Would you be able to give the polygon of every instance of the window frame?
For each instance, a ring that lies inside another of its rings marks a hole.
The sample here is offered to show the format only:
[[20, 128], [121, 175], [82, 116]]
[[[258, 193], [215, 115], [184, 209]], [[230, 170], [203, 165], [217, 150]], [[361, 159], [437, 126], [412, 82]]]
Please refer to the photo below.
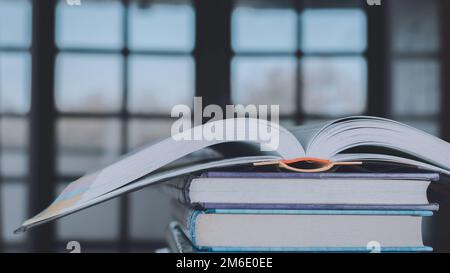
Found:
[[[295, 58], [296, 65], [295, 72], [295, 109], [293, 115], [280, 113], [279, 117], [281, 122], [287, 122], [292, 121], [297, 125], [303, 124], [304, 122], [325, 120], [335, 117], [328, 114], [306, 114], [302, 105], [303, 92], [302, 75], [302, 60], [311, 57], [315, 58], [328, 57], [359, 57], [363, 58], [366, 64], [366, 101], [365, 110], [360, 115], [368, 115], [374, 107], [370, 105], [369, 94], [371, 92], [370, 83], [369, 59], [372, 60], [373, 51], [369, 46], [370, 35], [369, 28], [369, 21], [371, 24], [380, 22], [379, 18], [380, 14], [375, 14], [360, 3], [353, 3], [348, 1], [340, 2], [328, 2], [330, 3], [320, 2], [314, 3], [306, 1], [283, 1], [283, 7], [294, 9], [297, 17], [296, 22], [296, 43], [294, 51], [278, 51], [262, 50], [252, 51], [246, 50], [244, 51], [232, 50], [233, 59], [241, 57], [251, 58], [284, 57]], [[345, 9], [359, 9], [366, 14], [366, 18], [367, 34], [366, 38], [367, 44], [365, 49], [361, 51], [347, 51], [331, 50], [326, 52], [316, 51], [307, 52], [301, 48], [302, 40], [302, 23], [301, 14], [307, 9], [324, 9], [322, 8]], [[238, 3], [247, 1], [234, 0], [234, 8], [240, 7]], [[277, 8], [276, 3], [272, 5], [272, 1], [266, 1], [269, 8], [273, 6]]]
[[[129, 86], [130, 63], [130, 57], [137, 56], [168, 57], [191, 57], [195, 61], [193, 54], [193, 50], [170, 50], [148, 49], [133, 49], [129, 47], [129, 26], [130, 22], [129, 17], [131, 1], [127, 0], [114, 0], [122, 5], [122, 10], [121, 20], [122, 28], [122, 47], [117, 49], [94, 47], [56, 47], [56, 55], [55, 60], [61, 54], [70, 54], [97, 55], [104, 54], [110, 56], [119, 56], [121, 59], [121, 71], [122, 83], [120, 87], [121, 91], [121, 103], [118, 111], [101, 112], [75, 111], [63, 111], [55, 107], [55, 125], [61, 120], [89, 120], [93, 119], [98, 120], [113, 120], [118, 122], [120, 134], [119, 153], [124, 154], [130, 152], [129, 142], [130, 130], [130, 122], [133, 120], [150, 120], [167, 121], [174, 120], [169, 115], [161, 113], [136, 113], [129, 110], [130, 84]], [[159, 240], [132, 240], [132, 236], [130, 236], [129, 219], [130, 211], [130, 195], [127, 194], [118, 198], [119, 202], [119, 224], [119, 232], [117, 241], [93, 240], [82, 240], [83, 244], [94, 249], [101, 249], [107, 247], [111, 247], [121, 252], [126, 252], [134, 249], [150, 249], [160, 247], [164, 245], [163, 241]], [[83, 175], [82, 173], [75, 175], [62, 175], [56, 172], [56, 181], [73, 181]], [[63, 245], [65, 241], [56, 239], [57, 244]], [[56, 160], [59, 152], [56, 144]]]
[[[3, 189], [5, 185], [19, 185], [26, 188], [26, 191], [29, 191], [28, 182], [29, 177], [26, 173], [22, 175], [4, 175], [2, 170], [0, 173], [0, 193], [3, 194]], [[28, 73], [32, 73], [31, 62], [32, 55], [31, 52], [31, 39], [29, 39], [29, 45], [4, 45], [0, 44], [0, 55], [12, 53], [24, 54], [28, 55], [30, 60], [28, 69]], [[4, 230], [3, 221], [2, 204], [0, 204], [0, 251], [3, 249], [26, 249], [28, 236], [25, 235], [24, 240], [16, 242], [8, 242], [4, 240], [3, 235]], [[0, 130], [2, 130], [4, 120], [11, 119], [15, 119], [25, 121], [27, 134], [29, 135], [30, 124], [29, 123], [30, 109], [28, 108], [25, 112], [5, 111], [0, 111]], [[0, 160], [2, 160], [4, 155], [3, 154], [4, 147], [0, 144]], [[27, 84], [29, 93], [31, 93], [31, 74], [28, 78], [29, 83]], [[32, 5], [31, 0], [23, 0], [29, 4], [31, 14]], [[31, 27], [33, 23], [32, 20], [29, 20], [29, 32], [31, 35]], [[23, 147], [24, 151], [30, 148], [28, 143]], [[27, 154], [26, 158], [29, 158]], [[27, 215], [28, 211], [26, 211]]]
[[[439, 12], [439, 6], [442, 5], [445, 7], [445, 1], [440, 1], [436, 0], [436, 13], [441, 18], [435, 18], [437, 21], [438, 29], [436, 29], [436, 34], [438, 35], [437, 48], [435, 49], [417, 50], [407, 50], [403, 51], [396, 49], [391, 39], [392, 35], [392, 28], [389, 28], [388, 32], [390, 45], [388, 54], [390, 61], [388, 68], [392, 75], [396, 64], [404, 61], [425, 62], [433, 62], [438, 65], [438, 71], [437, 75], [439, 78], [437, 82], [439, 86], [437, 91], [438, 101], [445, 101], [445, 90], [444, 86], [446, 83], [445, 77], [443, 72], [446, 59], [440, 60], [446, 50], [444, 50], [444, 40], [446, 36], [443, 32], [444, 27], [439, 25], [443, 21], [445, 21], [443, 16], [448, 16], [448, 11]], [[390, 98], [389, 113], [389, 117], [398, 121], [406, 123], [423, 122], [436, 127], [437, 132], [437, 136], [441, 137], [445, 139], [446, 135], [444, 131], [446, 127], [445, 122], [441, 122], [442, 113], [444, 113], [446, 108], [444, 104], [438, 102], [437, 106], [436, 113], [425, 114], [409, 113], [395, 113], [394, 104], [394, 96], [396, 91], [393, 87], [394, 81], [391, 77], [389, 92]], [[392, 18], [394, 13], [400, 11], [394, 11], [392, 7], [392, 2], [388, 6], [389, 17]]]
[[[128, 58], [130, 54], [159, 55], [186, 54], [181, 52], [144, 50], [130, 52], [125, 43], [124, 48], [117, 50], [91, 50], [75, 48], [58, 49], [55, 45], [54, 33], [56, 0], [32, 1], [33, 17], [32, 22], [33, 36], [31, 48], [22, 48], [0, 47], [1, 53], [25, 50], [32, 53], [32, 96], [30, 112], [24, 115], [18, 115], [14, 113], [2, 113], [0, 117], [26, 117], [30, 123], [30, 189], [30, 207], [36, 211], [46, 206], [53, 197], [53, 192], [61, 179], [69, 181], [78, 178], [71, 176], [56, 178], [56, 148], [55, 123], [58, 118], [116, 118], [121, 122], [121, 152], [126, 153], [128, 144], [128, 122], [131, 118], [147, 120], [166, 119], [167, 115], [157, 114], [137, 114], [128, 112]], [[124, 68], [122, 103], [120, 113], [61, 113], [56, 109], [54, 101], [54, 62], [58, 52], [105, 54], [120, 54], [124, 59], [123, 64]], [[231, 103], [231, 69], [230, 65], [233, 57], [238, 55], [231, 48], [231, 20], [232, 8], [238, 1], [218, 0], [197, 0], [192, 3], [195, 14], [195, 43], [193, 51], [188, 55], [193, 57], [195, 65], [195, 90], [197, 96], [203, 96], [205, 104], [213, 103], [223, 105]], [[364, 56], [367, 61], [367, 110], [365, 114], [389, 117], [390, 73], [388, 59], [388, 36], [387, 16], [384, 9], [365, 6], [367, 17], [367, 46]], [[162, 241], [130, 241], [126, 217], [129, 209], [129, 196], [121, 197], [120, 237], [118, 241], [111, 242], [99, 241], [90, 241], [82, 244], [87, 248], [99, 249], [112, 248], [117, 251], [144, 250], [161, 246]], [[31, 245], [23, 244], [5, 245], [0, 236], [0, 249], [11, 249], [27, 247], [32, 251], [64, 251], [66, 242], [55, 241], [55, 231], [51, 224], [47, 224], [48, 228], [30, 231]], [[441, 132], [444, 139], [450, 140], [450, 110], [441, 106]], [[118, 0], [124, 5], [123, 24], [123, 40], [128, 40], [128, 5], [131, 0]], [[448, 104], [450, 95], [449, 88], [450, 79], [440, 76], [443, 83], [441, 87], [442, 104]], [[450, 61], [448, 47], [441, 46], [443, 61], [442, 75], [448, 72]], [[448, 20], [442, 20], [441, 30], [446, 38], [440, 42], [449, 45]], [[48, 160], [48, 164], [40, 172], [33, 161]], [[298, 124], [308, 118], [299, 110], [294, 116]], [[442, 10], [443, 18], [449, 18], [450, 6], [445, 3]], [[295, 1], [295, 8], [298, 13], [303, 9], [305, 1]], [[301, 96], [300, 73], [297, 73], [297, 95]], [[294, 54], [297, 60], [305, 55], [300, 50]], [[38, 101], [36, 97], [46, 90], [45, 96]], [[218, 49], [219, 54], [209, 51], [210, 46]], [[301, 97], [296, 100], [300, 110]], [[6, 179], [0, 177], [0, 185]], [[319, 6], [331, 7], [321, 3]], [[219, 65], [213, 67], [214, 62]]]

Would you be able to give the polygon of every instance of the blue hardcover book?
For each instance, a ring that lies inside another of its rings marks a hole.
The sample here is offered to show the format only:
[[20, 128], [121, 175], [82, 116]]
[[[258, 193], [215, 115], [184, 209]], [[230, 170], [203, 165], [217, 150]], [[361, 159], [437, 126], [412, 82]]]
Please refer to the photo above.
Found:
[[280, 209], [307, 210], [311, 209], [330, 210], [429, 210], [433, 211], [438, 209], [438, 204], [429, 204], [427, 197], [427, 189], [431, 182], [439, 179], [439, 175], [432, 173], [303, 173], [281, 172], [206, 172], [199, 175], [183, 176], [164, 184], [164, 191], [182, 203], [189, 205], [210, 209]]
[[421, 225], [423, 217], [432, 215], [432, 211], [412, 210], [393, 211], [389, 210], [272, 210], [264, 210], [240, 209], [236, 210], [222, 209], [194, 210], [180, 204], [174, 211], [176, 220], [180, 223], [180, 228], [190, 241], [193, 248], [197, 251], [232, 252], [264, 252], [268, 251], [293, 252], [369, 252], [373, 251], [388, 252], [421, 252], [432, 251], [432, 248], [424, 246], [422, 239], [422, 232]]
[[166, 241], [171, 252], [174, 253], [192, 253], [199, 252], [199, 250], [194, 247], [191, 242], [187, 237], [182, 230], [181, 226], [178, 222], [173, 221], [169, 225], [166, 231]]

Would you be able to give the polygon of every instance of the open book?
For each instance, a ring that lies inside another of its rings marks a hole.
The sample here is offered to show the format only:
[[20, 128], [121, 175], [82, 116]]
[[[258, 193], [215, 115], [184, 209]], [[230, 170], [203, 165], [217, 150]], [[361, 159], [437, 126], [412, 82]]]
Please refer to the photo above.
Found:
[[[75, 212], [131, 191], [184, 174], [208, 169], [247, 165], [259, 162], [310, 157], [329, 160], [333, 162], [354, 161], [376, 161], [403, 164], [426, 170], [450, 175], [450, 144], [436, 137], [414, 128], [395, 121], [373, 117], [355, 116], [314, 125], [300, 126], [289, 130], [269, 121], [249, 118], [228, 119], [210, 122], [185, 131], [125, 156], [115, 163], [100, 170], [89, 173], [68, 185], [59, 196], [47, 209], [23, 223], [17, 232], [24, 231], [28, 228]], [[193, 161], [183, 165], [173, 164], [189, 155], [209, 147], [220, 147], [220, 151], [229, 151], [226, 157], [207, 160]], [[239, 137], [226, 137], [222, 139], [208, 138], [190, 141], [188, 136], [202, 135], [204, 128], [234, 128]], [[259, 137], [254, 131], [264, 129], [277, 139], [277, 145], [263, 137]], [[239, 123], [245, 123], [245, 131], [234, 126]], [[255, 149], [255, 144], [261, 148]]]

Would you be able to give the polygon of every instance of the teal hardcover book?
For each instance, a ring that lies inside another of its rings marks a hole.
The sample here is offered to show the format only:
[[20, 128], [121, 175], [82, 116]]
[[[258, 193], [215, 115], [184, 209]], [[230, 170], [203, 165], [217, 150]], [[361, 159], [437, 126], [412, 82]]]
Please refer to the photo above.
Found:
[[371, 252], [375, 251], [384, 252], [420, 252], [433, 251], [430, 247], [424, 246], [422, 239], [422, 217], [431, 216], [432, 211], [414, 210], [401, 210], [397, 211], [381, 210], [364, 211], [358, 210], [282, 210], [222, 209], [194, 210], [186, 208], [179, 208], [176, 217], [180, 227], [196, 251], [235, 252]]

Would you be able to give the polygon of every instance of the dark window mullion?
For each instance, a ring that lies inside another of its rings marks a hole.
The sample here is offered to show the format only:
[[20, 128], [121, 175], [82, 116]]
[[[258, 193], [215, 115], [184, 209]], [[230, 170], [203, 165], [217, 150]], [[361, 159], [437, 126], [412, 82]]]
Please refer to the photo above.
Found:
[[[129, 25], [129, 0], [122, 0], [123, 8], [122, 20], [123, 42], [124, 48], [122, 51], [123, 62], [122, 73], [122, 101], [120, 113], [121, 119], [121, 134], [120, 153], [125, 154], [128, 150], [128, 129], [129, 117], [127, 109], [128, 104], [129, 92], [128, 80], [129, 76], [129, 54], [130, 52], [128, 47], [129, 33], [128, 29]], [[129, 195], [124, 195], [120, 197], [119, 224], [119, 248], [120, 252], [128, 252], [129, 248], [129, 213], [130, 205]]]
[[[54, 89], [55, 33], [55, 1], [32, 1], [32, 61], [31, 94], [29, 152], [30, 150], [29, 167], [30, 180], [29, 195], [29, 214], [35, 214], [47, 207], [49, 203], [53, 201], [54, 195], [56, 177], [55, 172], [55, 134]], [[36, 252], [49, 252], [53, 250], [55, 238], [55, 223], [49, 223], [44, 226], [29, 231], [30, 239], [30, 250]]]
[[391, 54], [392, 58], [396, 59], [397, 60], [415, 60], [434, 59], [438, 59], [441, 53], [437, 52], [431, 51], [429, 52], [392, 52]]
[[231, 16], [233, 4], [230, 0], [218, 0], [214, 1], [206, 0], [198, 0], [193, 2], [196, 14], [195, 19], [195, 27], [196, 31], [194, 57], [196, 62], [195, 71], [195, 95], [203, 98], [203, 105], [212, 104], [216, 104], [223, 107], [227, 104], [231, 104], [231, 60], [232, 56], [231, 41]]
[[[123, 116], [122, 111], [118, 112], [100, 113], [73, 112], [59, 112], [57, 116], [67, 119], [104, 119], [108, 118], [113, 119], [113, 118], [117, 119], [121, 119]], [[129, 120], [130, 118], [139, 119], [146, 119], [167, 120], [174, 120], [177, 118], [173, 118], [163, 113], [133, 113], [127, 112], [125, 114]]]
[[440, 90], [441, 94], [441, 104], [440, 108], [441, 113], [439, 121], [440, 121], [440, 130], [442, 138], [447, 141], [450, 141], [450, 80], [448, 76], [450, 73], [450, 5], [450, 1], [440, 1], [440, 27], [441, 39], [440, 43], [441, 65], [441, 86]]
[[[96, 54], [94, 55], [103, 54], [124, 54], [124, 48], [120, 49], [94, 48], [87, 48], [67, 47], [63, 47], [65, 48], [60, 48], [56, 51], [61, 52], [75, 54]], [[150, 50], [138, 49], [131, 52], [135, 55], [161, 56], [191, 56], [191, 51], [169, 50]]]
[[[1, 254], [4, 250], [3, 233], [3, 207], [1, 202], [0, 204], [0, 252]], [[2, 135], [1, 135], [3, 128], [2, 123], [3, 125], [3, 116], [1, 112], [0, 113], [0, 163], [4, 155], [3, 154]], [[3, 175], [3, 170], [4, 169], [0, 168], [0, 195], [2, 194], [3, 194], [4, 189], [3, 188], [4, 184], [3, 183], [4, 176]], [[4, 200], [0, 196], [0, 201]], [[0, 80], [1, 82], [1, 77], [2, 75], [0, 73]], [[0, 95], [2, 90], [0, 88]], [[0, 96], [0, 100], [2, 99]]]
[[3, 185], [15, 184], [20, 183], [27, 183], [27, 177], [21, 176], [2, 176], [2, 181]]
[[[366, 55], [366, 51], [337, 51], [339, 50], [329, 52], [313, 51], [308, 52], [304, 52], [300, 49], [295, 51], [243, 51], [233, 52], [233, 56], [244, 57], [289, 57], [295, 54], [298, 55], [307, 55], [313, 57], [357, 57]], [[301, 23], [298, 23], [299, 27], [301, 27]]]
[[388, 26], [389, 26], [387, 11], [385, 8], [376, 8], [369, 6], [365, 8], [367, 16], [367, 80], [367, 107], [366, 114], [376, 116], [380, 116], [384, 117], [389, 116], [391, 110], [389, 94], [391, 94], [390, 81], [390, 65], [388, 60], [389, 56], [389, 42], [388, 38], [390, 34]]
[[297, 18], [296, 26], [297, 30], [296, 34], [297, 34], [296, 40], [297, 44], [296, 51], [296, 89], [295, 87], [296, 93], [296, 101], [295, 124], [297, 125], [303, 123], [305, 119], [304, 113], [302, 105], [303, 95], [303, 87], [302, 70], [302, 66], [301, 64], [303, 56], [303, 52], [301, 48], [302, 32], [301, 17], [301, 13], [304, 8], [302, 1], [295, 1], [295, 7]]
[[29, 47], [11, 46], [1, 46], [0, 44], [0, 53], [4, 52], [9, 53], [19, 53], [30, 52], [30, 48]]

